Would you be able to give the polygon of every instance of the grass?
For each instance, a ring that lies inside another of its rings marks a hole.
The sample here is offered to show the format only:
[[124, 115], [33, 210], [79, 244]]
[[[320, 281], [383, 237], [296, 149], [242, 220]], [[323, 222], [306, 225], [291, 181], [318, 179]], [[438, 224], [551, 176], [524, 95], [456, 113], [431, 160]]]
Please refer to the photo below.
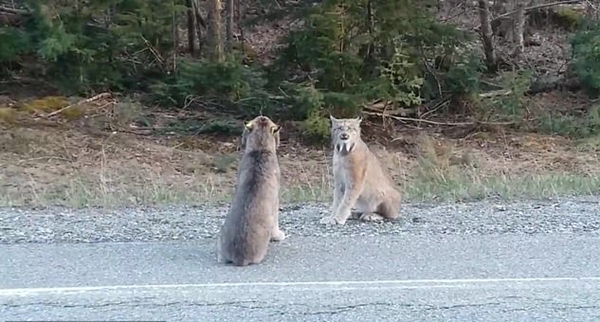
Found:
[[[45, 186], [38, 183], [32, 178], [19, 189], [8, 194], [4, 193], [0, 199], [0, 206], [37, 206], [60, 205], [72, 207], [100, 206], [105, 208], [139, 205], [177, 205], [222, 204], [230, 201], [233, 191], [233, 187], [230, 180], [225, 180], [220, 175], [193, 176], [186, 182], [175, 183], [169, 182], [158, 176], [150, 176], [146, 173], [138, 173], [138, 180], [128, 183], [122, 180], [114, 180], [118, 173], [106, 173], [94, 178], [82, 172], [71, 177], [62, 188]], [[518, 175], [488, 175], [480, 172], [477, 168], [457, 168], [441, 173], [439, 169], [418, 172], [417, 176], [401, 184], [405, 202], [459, 202], [479, 200], [492, 197], [508, 200], [536, 199], [551, 197], [600, 194], [600, 177], [594, 175], [578, 174], [564, 172]], [[282, 187], [282, 203], [290, 203], [314, 201], [331, 202], [331, 183], [328, 177], [324, 175], [318, 180], [298, 182]]]
[[[191, 186], [170, 184], [158, 178], [147, 179], [142, 185], [110, 184], [100, 178], [93, 180], [81, 175], [73, 177], [64, 189], [56, 190], [41, 186], [33, 180], [24, 183], [24, 189], [8, 194], [3, 194], [0, 200], [0, 206], [37, 206], [60, 205], [72, 207], [100, 206], [105, 208], [139, 205], [176, 205], [221, 204], [230, 200], [233, 192], [232, 187], [222, 182], [218, 182], [213, 178], [204, 180], [200, 178]], [[536, 174], [521, 176], [485, 176], [472, 171], [467, 171], [454, 175], [442, 182], [432, 178], [428, 179], [424, 178], [405, 183], [402, 188], [405, 202], [459, 202], [481, 200], [490, 197], [495, 197], [505, 200], [537, 199], [551, 197], [600, 194], [600, 177], [589, 175], [577, 175], [568, 173]], [[331, 196], [331, 185], [326, 182], [319, 184], [310, 183], [282, 188], [282, 203], [289, 203], [313, 201], [330, 202]]]
[[[127, 134], [120, 134], [100, 138], [58, 129], [22, 128], [0, 136], [0, 164], [4, 167], [0, 174], [0, 206], [38, 206], [61, 205], [72, 207], [100, 206], [109, 208], [135, 205], [220, 204], [230, 202], [234, 188], [238, 157], [235, 144], [228, 143], [210, 144], [188, 137], [172, 141], [160, 141], [155, 137], [143, 137]], [[591, 138], [577, 141], [542, 135], [521, 135], [500, 140], [485, 139], [486, 148], [481, 148], [480, 138], [470, 142], [422, 136], [407, 139], [416, 151], [402, 153], [392, 149], [385, 153], [374, 149], [403, 193], [405, 202], [450, 202], [479, 200], [492, 197], [508, 200], [531, 199], [564, 196], [600, 194], [600, 158], [600, 138]], [[284, 146], [280, 152], [282, 179], [282, 203], [289, 203], [313, 201], [330, 203], [332, 188], [329, 151]], [[217, 151], [209, 151], [210, 147], [225, 147]], [[184, 145], [181, 140], [194, 142]]]
[[69, 179], [65, 187], [49, 187], [41, 185], [32, 180], [26, 183], [22, 188], [15, 191], [1, 193], [0, 206], [42, 206], [59, 205], [78, 208], [98, 206], [108, 208], [139, 205], [158, 205], [181, 204], [195, 205], [202, 204], [218, 204], [226, 201], [230, 193], [225, 192], [226, 188], [222, 184], [209, 180], [199, 181], [190, 186], [185, 184], [175, 185], [158, 178], [147, 178], [142, 184], [110, 183], [101, 178], [94, 179], [82, 174], [78, 174]]
[[[531, 161], [517, 160], [500, 163], [493, 158], [479, 156], [471, 150], [456, 151], [450, 144], [438, 144], [426, 136], [421, 143], [421, 155], [417, 160], [413, 178], [403, 187], [408, 199], [423, 202], [440, 201], [451, 202], [480, 200], [491, 197], [499, 198], [504, 200], [535, 199], [554, 197], [582, 195], [595, 195], [600, 193], [600, 176], [596, 175], [599, 164], [597, 161], [583, 162], [590, 154], [574, 155], [565, 151], [546, 152]], [[548, 144], [540, 144], [534, 141], [532, 145], [539, 150], [549, 150]], [[546, 167], [548, 163], [553, 165], [554, 169]], [[577, 165], [569, 170], [569, 164]], [[587, 140], [584, 144], [590, 144]]]
[[435, 180], [420, 180], [405, 186], [405, 192], [409, 200], [421, 202], [441, 201], [450, 202], [482, 200], [490, 197], [494, 197], [509, 201], [511, 200], [538, 199], [551, 197], [593, 195], [600, 194], [600, 177], [590, 175], [566, 173], [555, 173], [512, 175], [500, 175], [490, 176], [471, 171], [465, 171], [454, 175], [442, 182]]

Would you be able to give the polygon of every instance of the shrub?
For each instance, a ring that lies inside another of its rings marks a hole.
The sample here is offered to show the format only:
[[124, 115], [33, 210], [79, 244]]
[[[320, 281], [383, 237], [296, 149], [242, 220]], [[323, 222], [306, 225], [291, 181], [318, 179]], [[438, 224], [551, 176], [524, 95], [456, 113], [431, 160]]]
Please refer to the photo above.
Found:
[[600, 23], [595, 23], [577, 32], [571, 40], [572, 54], [572, 65], [575, 73], [578, 77], [584, 87], [590, 95], [596, 97], [600, 92]]
[[[58, 87], [65, 95], [104, 91], [110, 89], [122, 90], [144, 88], [148, 76], [160, 77], [166, 73], [169, 54], [173, 49], [172, 29], [173, 15], [181, 15], [186, 8], [182, 0], [165, 2], [135, 0], [121, 1], [98, 1], [86, 2], [84, 6], [76, 0], [69, 0], [58, 2], [47, 2], [35, 0], [26, 0], [25, 3], [31, 11], [31, 19], [27, 19], [23, 28], [5, 27], [0, 28], [0, 41], [4, 44], [0, 50], [0, 62], [4, 65], [11, 63], [10, 68], [27, 67], [33, 63], [39, 63], [44, 67], [44, 71], [40, 76]], [[30, 71], [40, 68], [30, 67]]]
[[165, 106], [176, 107], [184, 107], [190, 99], [205, 100], [213, 99], [220, 104], [224, 104], [232, 108], [238, 108], [240, 112], [248, 115], [258, 113], [270, 113], [270, 95], [264, 90], [265, 82], [260, 69], [244, 65], [237, 58], [229, 57], [222, 62], [213, 62], [183, 58], [178, 60], [176, 71], [163, 80], [151, 85], [152, 92], [151, 99]]
[[280, 71], [287, 74], [291, 70], [304, 81], [309, 81], [323, 96], [320, 108], [333, 112], [337, 115], [351, 117], [360, 112], [363, 103], [378, 99], [388, 100], [399, 107], [408, 107], [420, 104], [435, 95], [440, 95], [437, 80], [439, 71], [431, 68], [431, 62], [435, 56], [452, 54], [464, 47], [462, 40], [468, 38], [452, 26], [441, 25], [425, 7], [408, 0], [390, 0], [375, 2], [364, 0], [350, 2], [327, 0], [309, 11], [305, 16], [303, 29], [291, 32], [277, 62]]
[[457, 97], [463, 97], [472, 95], [480, 91], [480, 81], [484, 66], [483, 62], [480, 56], [472, 53], [473, 54], [468, 55], [466, 59], [463, 59], [454, 65], [450, 67], [446, 75], [444, 83], [446, 86], [447, 90]]

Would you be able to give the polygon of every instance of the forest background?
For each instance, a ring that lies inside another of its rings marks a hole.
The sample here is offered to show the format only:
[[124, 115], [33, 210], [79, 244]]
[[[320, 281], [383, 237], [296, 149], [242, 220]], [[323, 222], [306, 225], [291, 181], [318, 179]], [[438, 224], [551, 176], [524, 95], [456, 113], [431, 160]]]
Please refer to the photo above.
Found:
[[331, 198], [329, 117], [363, 117], [363, 136], [410, 202], [465, 201], [487, 198], [515, 199], [597, 194], [600, 190], [600, 101], [600, 4], [594, 1], [508, 0], [484, 1], [443, 0], [295, 0], [177, 0], [165, 1], [120, 0], [78, 1], [0, 0], [0, 206], [123, 206], [141, 204], [196, 204], [229, 200], [234, 184], [242, 122], [263, 113], [283, 126], [280, 151], [285, 201], [322, 201]]

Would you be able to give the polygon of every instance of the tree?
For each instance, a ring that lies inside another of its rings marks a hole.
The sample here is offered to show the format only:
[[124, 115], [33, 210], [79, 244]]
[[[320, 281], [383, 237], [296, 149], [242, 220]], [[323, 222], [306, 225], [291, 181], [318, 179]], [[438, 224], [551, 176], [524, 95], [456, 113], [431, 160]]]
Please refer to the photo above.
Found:
[[481, 33], [483, 40], [483, 44], [485, 56], [486, 65], [489, 72], [494, 72], [497, 70], [496, 57], [493, 41], [493, 31], [491, 23], [489, 4], [487, 0], [480, 0], [478, 1], [480, 13], [479, 14], [481, 26]]
[[235, 0], [227, 0], [227, 9], [226, 13], [227, 17], [226, 29], [227, 39], [226, 37], [227, 45], [227, 51], [231, 53], [233, 46], [233, 34], [234, 18], [234, 14]]
[[208, 23], [207, 42], [210, 60], [214, 62], [223, 62], [223, 46], [222, 33], [221, 10], [222, 7], [221, 0], [208, 0]]

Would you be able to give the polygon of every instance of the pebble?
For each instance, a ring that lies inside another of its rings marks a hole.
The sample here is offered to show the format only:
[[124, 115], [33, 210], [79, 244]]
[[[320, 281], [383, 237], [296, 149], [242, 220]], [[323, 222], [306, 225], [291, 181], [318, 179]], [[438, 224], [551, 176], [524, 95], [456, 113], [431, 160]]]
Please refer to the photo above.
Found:
[[[351, 236], [358, 237], [383, 235], [446, 235], [499, 234], [520, 233], [525, 234], [558, 233], [600, 234], [600, 198], [582, 197], [574, 197], [561, 199], [508, 202], [502, 203], [496, 200], [462, 203], [436, 204], [403, 204], [401, 217], [398, 221], [378, 223], [365, 223], [350, 219], [344, 226], [326, 226], [319, 223], [320, 219], [329, 212], [330, 204], [316, 203], [290, 204], [283, 206], [280, 216], [280, 226], [288, 235], [333, 238], [340, 236]], [[51, 207], [44, 209], [0, 208], [0, 244], [26, 243], [79, 243], [168, 241], [185, 239], [189, 241], [215, 238], [228, 210], [228, 206], [208, 207], [165, 206], [113, 209], [92, 208], [88, 209], [70, 209], [59, 207]]]

